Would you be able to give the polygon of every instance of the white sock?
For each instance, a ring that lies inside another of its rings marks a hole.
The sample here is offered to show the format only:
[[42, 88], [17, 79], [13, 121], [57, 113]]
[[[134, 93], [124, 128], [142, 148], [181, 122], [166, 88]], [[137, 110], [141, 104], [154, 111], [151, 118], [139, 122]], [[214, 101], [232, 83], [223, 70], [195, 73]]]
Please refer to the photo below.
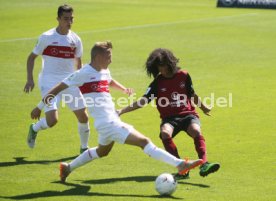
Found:
[[90, 134], [90, 131], [89, 122], [85, 123], [82, 123], [78, 122], [78, 130], [80, 138], [81, 146], [81, 148], [87, 148], [88, 146], [88, 142]]
[[151, 142], [149, 142], [144, 148], [144, 152], [151, 157], [157, 160], [159, 160], [171, 165], [175, 167], [177, 167], [182, 161], [182, 160], [177, 158], [164, 150], [161, 149], [157, 147]]
[[70, 171], [72, 171], [77, 168], [84, 165], [85, 164], [95, 159], [99, 158], [99, 157], [96, 151], [97, 147], [93, 147], [95, 148], [91, 148], [87, 150], [80, 155], [79, 156], [69, 163], [70, 169]]
[[33, 125], [33, 129], [36, 133], [37, 132], [41, 130], [43, 130], [49, 128], [48, 124], [47, 123], [46, 118], [43, 118], [41, 119], [36, 123]]

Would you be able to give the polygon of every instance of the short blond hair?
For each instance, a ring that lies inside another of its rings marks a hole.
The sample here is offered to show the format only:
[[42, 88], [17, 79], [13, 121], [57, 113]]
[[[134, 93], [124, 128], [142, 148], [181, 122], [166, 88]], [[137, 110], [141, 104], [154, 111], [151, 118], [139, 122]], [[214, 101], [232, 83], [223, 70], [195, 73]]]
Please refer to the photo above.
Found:
[[92, 48], [91, 51], [91, 59], [93, 59], [97, 56], [95, 55], [101, 54], [107, 52], [108, 49], [112, 49], [113, 47], [112, 42], [110, 41], [104, 41], [102, 42], [96, 42]]

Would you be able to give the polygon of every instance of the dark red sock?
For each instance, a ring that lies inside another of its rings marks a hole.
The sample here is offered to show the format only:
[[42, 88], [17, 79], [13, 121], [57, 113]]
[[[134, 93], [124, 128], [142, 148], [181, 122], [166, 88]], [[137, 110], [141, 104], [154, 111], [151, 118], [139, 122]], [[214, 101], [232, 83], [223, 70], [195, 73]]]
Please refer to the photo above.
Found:
[[194, 142], [195, 148], [198, 154], [198, 157], [204, 161], [202, 162], [206, 162], [207, 161], [207, 157], [206, 146], [204, 137], [201, 135], [197, 136], [199, 137], [194, 138]]
[[167, 138], [169, 139], [162, 139], [163, 144], [166, 151], [178, 158], [180, 158], [178, 152], [176, 145], [174, 143], [172, 138]]

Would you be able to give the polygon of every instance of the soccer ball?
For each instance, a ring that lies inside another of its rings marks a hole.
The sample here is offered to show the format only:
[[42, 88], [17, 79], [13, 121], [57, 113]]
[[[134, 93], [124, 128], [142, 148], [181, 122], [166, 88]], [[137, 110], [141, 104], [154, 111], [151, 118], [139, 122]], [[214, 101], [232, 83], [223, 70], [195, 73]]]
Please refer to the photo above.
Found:
[[167, 173], [163, 173], [157, 177], [155, 181], [155, 187], [157, 192], [161, 195], [170, 195], [175, 191], [177, 186], [177, 182], [173, 176], [171, 174]]

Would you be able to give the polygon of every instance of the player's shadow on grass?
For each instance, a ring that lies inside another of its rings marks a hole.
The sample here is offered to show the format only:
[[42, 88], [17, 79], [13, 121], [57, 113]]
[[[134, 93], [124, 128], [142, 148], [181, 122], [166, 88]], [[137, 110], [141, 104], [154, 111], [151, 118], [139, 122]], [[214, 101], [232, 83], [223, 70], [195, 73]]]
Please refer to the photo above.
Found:
[[[127, 177], [115, 178], [95, 179], [86, 181], [82, 181], [82, 183], [87, 184], [104, 184], [117, 182], [126, 181], [146, 182], [151, 182], [155, 181], [156, 177], [157, 176], [135, 176], [131, 177]], [[207, 188], [211, 187], [209, 185], [193, 183], [188, 182], [185, 180], [179, 180], [178, 182], [179, 184], [183, 184], [187, 185], [200, 187], [203, 188]]]
[[[110, 197], [128, 197], [153, 198], [159, 198], [157, 199], [164, 198], [169, 198], [167, 197], [162, 197], [158, 195], [150, 195], [134, 194], [115, 194], [107, 193], [89, 192], [91, 188], [91, 186], [69, 183], [67, 183], [63, 184], [70, 187], [74, 187], [67, 190], [61, 191], [45, 191], [20, 195], [12, 196], [0, 196], [0, 198], [16, 200], [27, 200], [39, 198], [61, 197], [64, 196], [91, 196]], [[170, 199], [183, 199], [172, 196], [169, 196]], [[55, 183], [61, 183], [59, 182], [52, 182]]]
[[77, 181], [81, 181], [83, 182], [81, 183], [90, 184], [103, 184], [119, 182], [125, 181], [129, 181], [144, 182], [151, 182], [155, 181], [156, 177], [157, 176], [132, 176], [134, 177], [129, 177], [113, 178], [97, 179], [83, 181], [84, 180], [79, 180]]
[[0, 167], [14, 166], [19, 165], [37, 164], [41, 164], [45, 165], [50, 163], [61, 162], [71, 160], [77, 157], [77, 155], [75, 156], [64, 158], [53, 160], [43, 160], [29, 161], [24, 159], [27, 157], [16, 157], [12, 158], [16, 161], [8, 162], [0, 162]]
[[200, 187], [203, 188], [210, 188], [210, 186], [209, 185], [201, 184], [187, 182], [182, 180], [183, 181], [178, 181], [178, 184], [183, 184], [187, 185]]

